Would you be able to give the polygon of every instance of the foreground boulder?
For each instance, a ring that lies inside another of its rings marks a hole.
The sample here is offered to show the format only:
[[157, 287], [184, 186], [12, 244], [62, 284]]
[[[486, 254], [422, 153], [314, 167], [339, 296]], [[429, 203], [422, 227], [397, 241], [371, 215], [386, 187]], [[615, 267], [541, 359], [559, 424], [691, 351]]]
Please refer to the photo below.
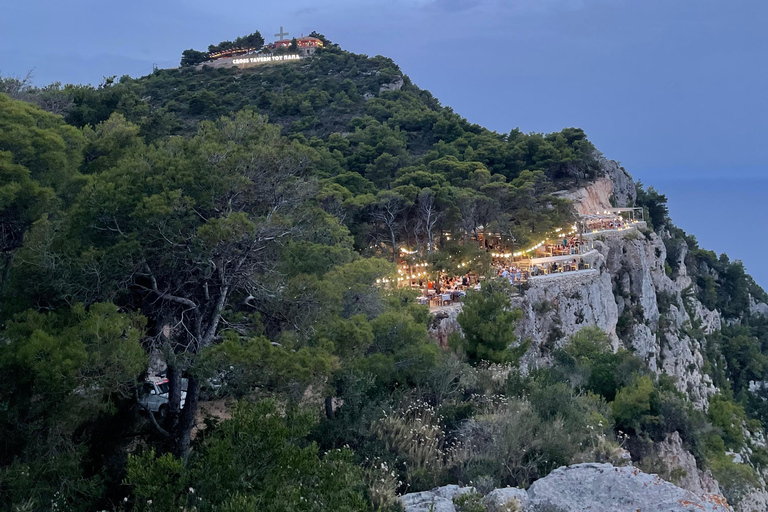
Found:
[[647, 474], [634, 467], [615, 467], [610, 464], [580, 464], [573, 466], [560, 468], [532, 484], [528, 491], [529, 502], [527, 509], [533, 511], [548, 508], [564, 512], [588, 511], [593, 512], [716, 512], [731, 511], [724, 497], [716, 494], [708, 494], [698, 495], [663, 480], [656, 475]]
[[[517, 510], [524, 512], [727, 512], [733, 511], [720, 494], [696, 494], [676, 486], [654, 475], [647, 474], [634, 467], [615, 467], [610, 464], [600, 464], [586, 463], [557, 469], [545, 477], [533, 483], [527, 491], [515, 488], [498, 489], [486, 495], [483, 502], [487, 511]], [[455, 485], [442, 487], [426, 492], [408, 494], [402, 497], [406, 512], [456, 512], [452, 497], [474, 490], [468, 487], [461, 488]]]
[[475, 491], [473, 487], [460, 487], [456, 485], [448, 485], [428, 491], [407, 494], [401, 497], [406, 512], [455, 512], [456, 510], [453, 502], [453, 498], [462, 494]]

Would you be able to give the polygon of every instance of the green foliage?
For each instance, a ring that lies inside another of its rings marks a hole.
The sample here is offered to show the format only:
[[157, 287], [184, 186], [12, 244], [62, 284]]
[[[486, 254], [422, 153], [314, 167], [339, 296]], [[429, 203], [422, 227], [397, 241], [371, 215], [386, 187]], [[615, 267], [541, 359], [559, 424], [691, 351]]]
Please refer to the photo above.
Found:
[[650, 228], [657, 232], [663, 229], [669, 222], [667, 203], [667, 199], [665, 195], [658, 193], [652, 186], [646, 190], [639, 181], [636, 186], [637, 190], [637, 195], [636, 204], [644, 209], [646, 213], [646, 217]]
[[208, 54], [204, 52], [197, 51], [193, 49], [187, 49], [182, 52], [182, 57], [180, 62], [180, 66], [184, 67], [189, 66], [195, 66], [199, 64], [208, 60]]
[[36, 508], [55, 500], [60, 507], [75, 510], [89, 510], [103, 492], [101, 479], [92, 471], [101, 464], [86, 457], [88, 442], [95, 442], [118, 408], [130, 397], [135, 379], [146, 367], [147, 359], [139, 343], [144, 327], [144, 320], [138, 316], [122, 314], [113, 304], [94, 304], [87, 311], [81, 304], [59, 314], [28, 311], [18, 316], [5, 327], [4, 341], [0, 346], [0, 371], [4, 377], [0, 383], [0, 478], [4, 490], [0, 502], [4, 509], [12, 503], [26, 503]]
[[636, 379], [628, 386], [619, 390], [612, 404], [612, 411], [618, 429], [638, 433], [653, 427], [660, 420], [658, 416], [659, 404], [659, 397], [652, 380], [647, 375]]
[[521, 318], [521, 311], [510, 311], [511, 305], [509, 297], [509, 291], [502, 281], [486, 281], [479, 292], [469, 292], [464, 300], [461, 313], [457, 316], [457, 320], [462, 327], [463, 337], [454, 336], [451, 341], [456, 348], [461, 348], [472, 361], [486, 360], [493, 362], [502, 362], [513, 361], [520, 357], [527, 349], [527, 345], [523, 343], [513, 347], [517, 339], [514, 332], [517, 321]]
[[10, 153], [13, 163], [25, 167], [29, 172], [29, 177], [45, 187], [51, 187], [61, 192], [76, 175], [78, 167], [82, 159], [83, 137], [79, 130], [65, 123], [60, 116], [53, 115], [27, 103], [11, 100], [5, 95], [0, 94], [0, 151]]
[[491, 413], [477, 416], [462, 428], [471, 456], [463, 464], [461, 475], [470, 481], [482, 475], [491, 475], [503, 486], [508, 485], [526, 487], [535, 480], [544, 476], [558, 467], [572, 463], [576, 460], [612, 460], [617, 447], [606, 437], [610, 428], [609, 413], [603, 402], [593, 396], [579, 396], [562, 386], [539, 388], [533, 401], [515, 400], [491, 409]]
[[0, 292], [4, 291], [15, 252], [22, 244], [27, 232], [35, 221], [48, 216], [54, 216], [61, 205], [71, 200], [81, 182], [78, 170], [81, 161], [84, 142], [82, 132], [68, 125], [58, 116], [46, 112], [31, 104], [13, 100], [0, 92], [0, 248], [4, 255], [0, 277]]
[[487, 510], [483, 503], [483, 495], [476, 492], [469, 492], [454, 496], [453, 500], [452, 500], [456, 508], [457, 512], [486, 512]]
[[708, 464], [714, 476], [720, 485], [724, 495], [728, 499], [729, 503], [737, 503], [754, 487], [760, 484], [753, 468], [747, 465], [733, 462], [732, 457], [722, 453], [712, 457], [708, 460]]
[[316, 420], [309, 413], [291, 409], [283, 414], [274, 402], [263, 401], [253, 405], [241, 403], [235, 407], [232, 417], [203, 438], [185, 465], [168, 455], [158, 456], [152, 451], [129, 457], [126, 481], [131, 487], [136, 510], [175, 510], [179, 507], [195, 507], [202, 511], [222, 510], [319, 511], [329, 510], [352, 511], [369, 510], [361, 469], [354, 464], [349, 450], [336, 450], [321, 455], [316, 445], [300, 442]]
[[202, 355], [197, 369], [204, 376], [215, 376], [226, 384], [218, 393], [242, 397], [260, 390], [280, 391], [299, 399], [310, 384], [318, 384], [330, 375], [337, 365], [336, 359], [322, 347], [304, 347], [293, 349], [271, 344], [265, 337], [256, 337], [245, 340], [233, 333], [228, 333], [225, 341], [212, 347]]
[[258, 51], [264, 44], [264, 37], [257, 31], [245, 36], [241, 36], [232, 41], [223, 41], [216, 45], [209, 45], [208, 52], [211, 53], [237, 48], [252, 48]]
[[726, 448], [731, 450], [738, 451], [744, 446], [744, 439], [742, 431], [742, 424], [746, 419], [744, 408], [734, 403], [721, 395], [717, 395], [710, 400], [710, 406], [708, 411], [708, 415], [713, 425], [722, 431], [722, 435]]

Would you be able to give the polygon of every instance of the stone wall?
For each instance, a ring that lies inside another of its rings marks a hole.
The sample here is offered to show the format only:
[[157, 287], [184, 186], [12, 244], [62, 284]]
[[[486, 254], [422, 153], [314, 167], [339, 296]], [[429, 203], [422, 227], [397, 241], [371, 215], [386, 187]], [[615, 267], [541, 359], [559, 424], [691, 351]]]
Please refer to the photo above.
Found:
[[549, 274], [540, 276], [533, 276], [528, 278], [528, 283], [531, 288], [544, 286], [555, 282], [559, 285], [561, 289], [571, 289], [575, 286], [592, 281], [599, 276], [599, 272], [595, 269], [588, 269], [584, 270], [570, 272]]

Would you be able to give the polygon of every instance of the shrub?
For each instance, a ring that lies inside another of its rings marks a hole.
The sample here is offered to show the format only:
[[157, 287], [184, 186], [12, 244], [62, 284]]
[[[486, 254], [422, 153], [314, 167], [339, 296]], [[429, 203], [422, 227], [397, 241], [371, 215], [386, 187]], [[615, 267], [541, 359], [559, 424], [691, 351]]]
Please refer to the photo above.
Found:
[[658, 416], [658, 394], [650, 377], [643, 376], [635, 379], [630, 385], [619, 390], [612, 404], [612, 409], [616, 427], [625, 431], [640, 433], [656, 425], [661, 420]]
[[335, 450], [322, 454], [314, 444], [300, 443], [316, 420], [313, 414], [293, 409], [282, 412], [274, 401], [263, 401], [253, 405], [241, 402], [235, 407], [232, 418], [206, 432], [185, 464], [169, 455], [157, 457], [151, 452], [129, 458], [126, 483], [130, 485], [138, 510], [172, 510], [196, 508], [201, 511], [227, 510], [314, 511], [335, 510], [349, 512], [372, 509], [367, 499], [362, 469], [355, 464], [350, 449]]
[[461, 455], [460, 446], [453, 444], [447, 439], [442, 421], [435, 408], [424, 402], [416, 401], [403, 408], [383, 417], [372, 425], [372, 432], [384, 445], [386, 452], [394, 454], [403, 466], [407, 483], [413, 489], [428, 489], [438, 485], [448, 469], [457, 463]]
[[487, 512], [487, 510], [483, 503], [483, 496], [475, 491], [454, 496], [453, 501], [457, 512]]
[[[531, 482], [546, 475], [558, 467], [572, 463], [577, 457], [581, 461], [596, 461], [594, 448], [599, 447], [611, 425], [603, 413], [607, 414], [607, 409], [593, 397], [581, 397], [562, 387], [550, 389], [543, 388], [532, 392], [532, 402], [516, 399], [501, 402], [488, 412], [465, 422], [457, 434], [462, 441], [464, 456], [463, 474], [458, 475], [459, 479], [473, 481], [482, 476], [491, 476], [503, 486], [507, 485], [527, 487]], [[552, 397], [558, 397], [553, 407], [547, 403]]]
[[713, 425], [721, 430], [723, 439], [727, 448], [736, 451], [740, 450], [744, 444], [742, 425], [746, 420], [746, 415], [743, 407], [736, 404], [722, 395], [715, 395], [710, 401], [710, 406], [708, 411], [708, 415]]
[[450, 341], [454, 347], [463, 349], [471, 360], [476, 362], [482, 360], [497, 362], [515, 361], [527, 350], [527, 345], [523, 344], [512, 348], [517, 339], [514, 332], [517, 321], [523, 316], [519, 310], [509, 311], [511, 306], [509, 286], [499, 281], [487, 281], [482, 286], [481, 291], [468, 293], [464, 301], [462, 311], [457, 317], [457, 321], [461, 325], [464, 336], [453, 336]]

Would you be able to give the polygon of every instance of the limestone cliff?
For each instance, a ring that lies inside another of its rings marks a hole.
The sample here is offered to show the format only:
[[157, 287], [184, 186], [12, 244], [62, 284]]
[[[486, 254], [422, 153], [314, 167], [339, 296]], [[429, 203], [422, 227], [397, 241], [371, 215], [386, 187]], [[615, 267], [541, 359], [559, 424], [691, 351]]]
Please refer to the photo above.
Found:
[[690, 279], [683, 275], [674, 280], [665, 274], [666, 249], [658, 235], [631, 230], [604, 235], [594, 242], [595, 254], [590, 260], [593, 271], [553, 276], [548, 279], [532, 279], [528, 289], [521, 296], [513, 298], [513, 306], [524, 311], [517, 333], [522, 338], [531, 340], [530, 348], [523, 361], [527, 368], [548, 364], [552, 350], [563, 346], [571, 336], [586, 326], [596, 326], [607, 332], [615, 348], [623, 347], [632, 351], [645, 360], [651, 369], [674, 377], [679, 389], [688, 394], [698, 408], [706, 409], [708, 397], [717, 392], [711, 380], [703, 371], [704, 361], [702, 340], [692, 338], [690, 333], [694, 325], [701, 325], [706, 335], [720, 328], [720, 317], [717, 311], [709, 311], [694, 297], [686, 295], [685, 291], [690, 285]]
[[[587, 326], [597, 326], [607, 333], [614, 349], [625, 348], [642, 358], [654, 372], [671, 376], [678, 389], [687, 395], [696, 408], [707, 411], [710, 398], [719, 391], [705, 370], [706, 336], [720, 330], [725, 322], [720, 311], [708, 309], [696, 296], [691, 275], [686, 266], [687, 244], [681, 240], [678, 247], [665, 232], [655, 233], [641, 224], [634, 229], [600, 234], [591, 241], [594, 249], [584, 258], [591, 268], [587, 271], [532, 278], [521, 294], [512, 297], [512, 307], [521, 309], [523, 316], [517, 327], [518, 338], [530, 341], [529, 348], [520, 363], [523, 372], [551, 364], [553, 350], [564, 346], [572, 335]], [[592, 213], [617, 205], [633, 205], [636, 198], [633, 179], [615, 162], [601, 159], [602, 176], [583, 188], [560, 193], [561, 197], [570, 199], [578, 213]], [[667, 475], [684, 475], [679, 482], [682, 487], [695, 492], [719, 492], [718, 484], [709, 473], [700, 472], [692, 455], [683, 448], [679, 437], [671, 436], [655, 446], [655, 455], [661, 462]], [[738, 511], [767, 510], [768, 494], [759, 487], [744, 493], [743, 500], [734, 508]], [[454, 312], [437, 322], [436, 333], [443, 337], [458, 327]], [[750, 297], [751, 314], [768, 314], [768, 305]], [[749, 463], [749, 447], [738, 455], [740, 462]], [[665, 237], [673, 256], [669, 259]]]
[[[622, 347], [631, 350], [646, 361], [652, 370], [672, 376], [680, 390], [687, 393], [697, 408], [706, 409], [709, 397], [717, 391], [711, 379], [704, 371], [704, 349], [702, 336], [691, 336], [694, 331], [707, 335], [721, 328], [720, 312], [709, 310], [687, 291], [692, 284], [685, 267], [685, 251], [681, 247], [677, 252], [678, 264], [674, 279], [669, 276], [666, 265], [667, 249], [662, 239], [641, 223], [636, 229], [602, 234], [594, 240], [595, 255], [590, 262], [594, 272], [554, 276], [547, 280], [532, 280], [529, 289], [520, 297], [513, 298], [514, 306], [523, 309], [523, 318], [518, 328], [518, 335], [531, 340], [531, 347], [524, 360], [526, 367], [546, 365], [552, 349], [562, 347], [571, 336], [583, 327], [595, 325], [606, 331], [616, 349]], [[634, 183], [628, 173], [615, 162], [601, 158], [602, 177], [585, 187], [560, 194], [573, 201], [576, 212], [589, 213], [611, 207], [612, 203], [624, 206], [634, 204], [636, 196]]]
[[626, 207], [634, 204], [636, 199], [636, 190], [634, 182], [628, 172], [617, 162], [606, 158], [600, 154], [596, 154], [601, 175], [593, 182], [585, 186], [573, 190], [561, 191], [555, 195], [572, 201], [578, 214], [592, 214], [613, 207]]

